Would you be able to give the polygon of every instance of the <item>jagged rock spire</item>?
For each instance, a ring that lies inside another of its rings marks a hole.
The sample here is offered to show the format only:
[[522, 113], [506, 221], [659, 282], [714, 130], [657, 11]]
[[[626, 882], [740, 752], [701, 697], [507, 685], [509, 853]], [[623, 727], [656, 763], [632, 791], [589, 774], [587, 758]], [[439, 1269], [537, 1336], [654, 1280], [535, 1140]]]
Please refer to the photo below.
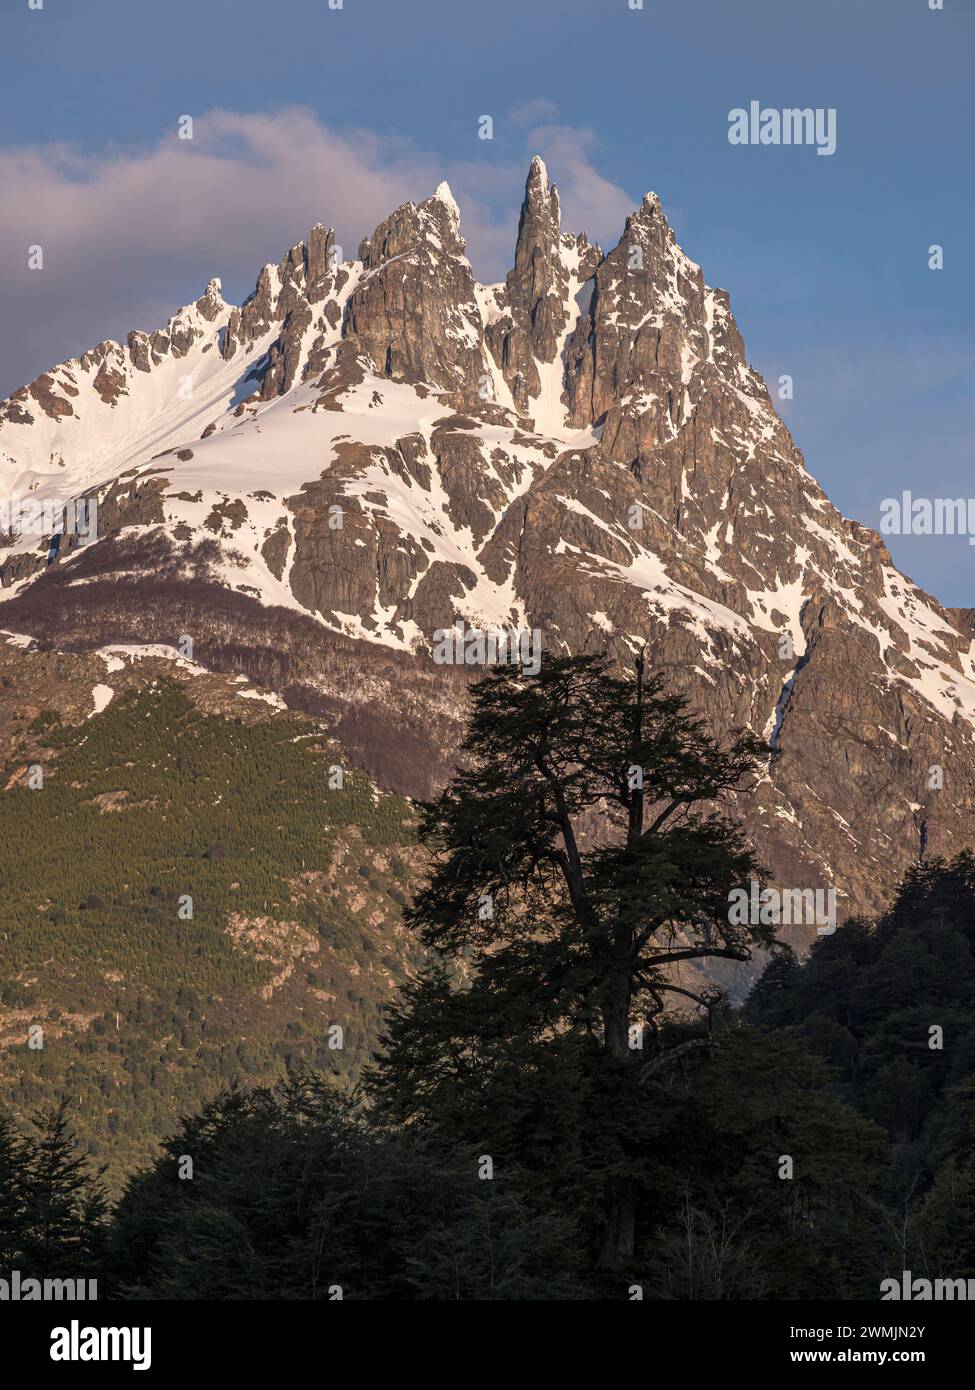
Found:
[[406, 202], [382, 222], [359, 249], [365, 275], [350, 297], [346, 320], [346, 334], [379, 374], [403, 382], [428, 382], [458, 396], [475, 392], [487, 372], [474, 279], [460, 232], [458, 208], [448, 185], [442, 182], [433, 194], [418, 205]]
[[536, 362], [553, 363], [561, 349], [567, 321], [565, 303], [569, 280], [561, 252], [560, 207], [557, 189], [550, 184], [544, 162], [536, 154], [531, 161], [520, 214], [514, 266], [506, 278], [503, 300], [504, 313], [488, 328], [487, 339], [519, 411], [529, 413], [530, 399], [540, 392], [540, 379]]

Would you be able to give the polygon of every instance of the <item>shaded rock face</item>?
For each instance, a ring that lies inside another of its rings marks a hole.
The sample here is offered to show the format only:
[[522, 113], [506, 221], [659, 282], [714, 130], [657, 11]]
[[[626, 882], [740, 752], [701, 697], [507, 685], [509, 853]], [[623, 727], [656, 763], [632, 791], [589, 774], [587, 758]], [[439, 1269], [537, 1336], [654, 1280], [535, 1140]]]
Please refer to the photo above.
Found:
[[[137, 332], [56, 367], [0, 405], [0, 478], [6, 491], [91, 499], [99, 504], [98, 541], [67, 545], [49, 566], [45, 538], [10, 527], [0, 551], [1, 627], [59, 646], [111, 641], [170, 641], [188, 632], [213, 669], [245, 669], [297, 706], [332, 715], [371, 772], [409, 794], [426, 795], [453, 767], [467, 684], [478, 672], [431, 662], [437, 634], [460, 621], [473, 627], [534, 629], [552, 652], [606, 650], [623, 665], [640, 649], [718, 733], [745, 724], [769, 740], [770, 756], [755, 791], [734, 808], [781, 887], [836, 888], [838, 913], [879, 908], [906, 865], [920, 853], [949, 853], [975, 842], [975, 623], [971, 610], [946, 610], [896, 571], [879, 535], [841, 516], [816, 484], [747, 355], [725, 291], [713, 288], [677, 244], [656, 195], [647, 194], [609, 253], [561, 229], [558, 195], [539, 160], [530, 165], [511, 271], [499, 286], [475, 282], [449, 188], [392, 212], [348, 261], [324, 224], [259, 275], [253, 295], [239, 308], [223, 302], [218, 280], [156, 333]], [[814, 924], [791, 932], [800, 945], [815, 936]]]
[[474, 396], [482, 377], [487, 377], [480, 312], [475, 295], [475, 282], [459, 232], [457, 209], [445, 185], [417, 208], [409, 203], [392, 214], [359, 249], [363, 272], [348, 304], [347, 332], [378, 375], [407, 383], [426, 382], [445, 391]]
[[314, 329], [308, 357], [330, 339], [342, 315], [336, 298], [349, 276], [340, 263], [333, 231], [318, 223], [311, 231], [307, 240], [292, 248], [277, 267], [267, 265], [261, 270], [255, 291], [240, 309], [232, 309], [219, 348], [224, 360], [232, 360], [242, 347], [245, 351], [279, 329], [253, 377], [259, 399], [267, 402], [291, 389], [306, 358], [306, 339], [309, 329]]
[[[581, 317], [568, 348], [570, 417], [578, 426], [604, 419], [612, 411], [617, 455], [627, 440], [633, 445], [657, 443], [675, 433], [686, 413], [684, 391], [690, 367], [709, 358], [714, 305], [707, 297], [702, 273], [677, 248], [657, 198], [647, 195], [639, 212], [628, 218], [622, 239], [597, 268], [588, 313]], [[739, 345], [730, 334], [731, 356]]]
[[507, 298], [513, 317], [525, 335], [533, 357], [545, 362], [551, 361], [559, 349], [567, 324], [562, 307], [569, 279], [560, 257], [561, 219], [557, 189], [549, 186], [545, 166], [535, 157], [530, 168], [520, 219], [514, 266], [506, 278]]
[[547, 169], [537, 156], [531, 163], [519, 223], [514, 266], [495, 300], [502, 313], [486, 328], [486, 340], [503, 374], [514, 404], [522, 413], [530, 413], [531, 398], [538, 397], [543, 388], [537, 364], [560, 363], [565, 336], [573, 321], [574, 305], [571, 296], [587, 281], [601, 259], [598, 247], [590, 246], [585, 235], [577, 237], [561, 234], [559, 201], [556, 188], [548, 183]]

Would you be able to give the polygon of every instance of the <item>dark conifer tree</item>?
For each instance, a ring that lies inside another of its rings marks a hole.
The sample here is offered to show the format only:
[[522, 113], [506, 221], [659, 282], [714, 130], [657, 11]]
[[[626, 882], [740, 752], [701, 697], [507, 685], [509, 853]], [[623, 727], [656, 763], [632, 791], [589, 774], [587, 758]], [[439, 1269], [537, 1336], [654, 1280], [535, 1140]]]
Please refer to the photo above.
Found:
[[24, 1270], [33, 1277], [94, 1277], [107, 1204], [99, 1173], [93, 1173], [88, 1159], [79, 1149], [68, 1119], [68, 1104], [64, 1100], [36, 1121], [38, 1135], [28, 1146], [24, 1174], [26, 1235], [23, 1252]]
[[0, 1277], [7, 1277], [12, 1269], [18, 1267], [26, 1239], [27, 1231], [25, 1178], [29, 1151], [26, 1140], [19, 1134], [9, 1113], [0, 1109]]
[[747, 961], [755, 948], [774, 945], [774, 927], [729, 922], [729, 892], [762, 874], [739, 831], [720, 812], [753, 783], [765, 745], [745, 731], [722, 745], [638, 657], [632, 675], [614, 676], [604, 656], [546, 657], [536, 678], [513, 668], [496, 669], [474, 687], [464, 765], [438, 799], [424, 808], [421, 835], [435, 856], [430, 876], [407, 916], [427, 947], [473, 970], [473, 983], [451, 999], [442, 970], [427, 975], [393, 1016], [373, 1091], [401, 1120], [422, 1112], [426, 1095], [447, 1077], [468, 1085], [491, 1053], [574, 1039], [588, 1044], [591, 1094], [614, 1098], [619, 1134], [607, 1132], [601, 1262], [615, 1266], [633, 1254], [636, 1201], [625, 1130], [633, 1125], [640, 1073], [658, 1042], [657, 1023], [667, 999], [711, 1005], [716, 995], [681, 983], [676, 967], [716, 960]]

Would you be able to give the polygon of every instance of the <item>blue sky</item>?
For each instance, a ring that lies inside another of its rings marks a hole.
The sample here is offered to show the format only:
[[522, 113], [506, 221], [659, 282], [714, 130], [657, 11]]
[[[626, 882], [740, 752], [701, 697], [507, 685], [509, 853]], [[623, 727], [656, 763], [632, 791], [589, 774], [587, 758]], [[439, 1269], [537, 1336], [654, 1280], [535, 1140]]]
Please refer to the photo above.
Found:
[[[34, 12], [25, 0], [5, 0], [0, 34], [0, 395], [103, 337], [157, 326], [219, 273], [228, 299], [247, 294], [263, 261], [277, 258], [318, 219], [335, 224], [348, 249], [403, 197], [423, 197], [444, 176], [455, 187], [476, 273], [497, 280], [508, 266], [527, 157], [538, 147], [562, 192], [566, 225], [611, 245], [644, 190], [656, 189], [686, 251], [730, 296], [752, 360], [772, 385], [783, 372], [794, 378], [795, 399], [780, 406], [813, 472], [842, 511], [876, 527], [882, 499], [906, 489], [930, 497], [971, 494], [973, 430], [972, 110], [970, 72], [975, 42], [975, 4], [948, 0], [938, 12], [925, 0], [650, 0], [638, 11], [625, 0], [348, 0], [336, 11], [324, 0], [165, 0], [48, 0]], [[837, 152], [821, 158], [811, 148], [735, 147], [727, 139], [729, 111], [754, 99], [766, 106], [836, 107]], [[946, 603], [975, 605], [975, 549], [962, 538], [891, 537], [899, 566]], [[45, 273], [27, 275], [25, 245], [45, 245]], [[198, 133], [192, 143], [175, 139], [179, 116], [193, 114]], [[944, 245], [945, 269], [928, 269], [928, 246]], [[494, 118], [494, 140], [477, 139], [478, 117]]]

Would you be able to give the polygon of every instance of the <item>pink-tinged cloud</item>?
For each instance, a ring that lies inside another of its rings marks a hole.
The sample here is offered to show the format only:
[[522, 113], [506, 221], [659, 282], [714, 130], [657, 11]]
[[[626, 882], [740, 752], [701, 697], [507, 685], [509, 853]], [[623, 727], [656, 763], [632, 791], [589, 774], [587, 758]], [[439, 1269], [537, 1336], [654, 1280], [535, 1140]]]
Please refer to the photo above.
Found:
[[[353, 256], [360, 240], [402, 201], [423, 199], [446, 177], [461, 207], [462, 227], [476, 274], [488, 283], [502, 278], [511, 264], [521, 195], [530, 153], [541, 152], [561, 189], [564, 228], [614, 242], [633, 203], [621, 189], [599, 177], [590, 158], [596, 141], [590, 132], [549, 123], [529, 130], [523, 160], [500, 163], [475, 160], [444, 162], [401, 138], [367, 131], [331, 132], [309, 109], [289, 108], [269, 113], [210, 112], [194, 120], [193, 140], [179, 140], [176, 124], [151, 147], [83, 154], [64, 144], [0, 150], [0, 290], [4, 323], [0, 354], [0, 396], [106, 337], [122, 339], [131, 328], [154, 329], [200, 292], [212, 274], [221, 277], [227, 299], [245, 297], [265, 261], [277, 261], [320, 220], [333, 226], [346, 255]], [[44, 270], [28, 270], [28, 248], [43, 247]], [[536, 119], [553, 113], [546, 102], [525, 112]]]

